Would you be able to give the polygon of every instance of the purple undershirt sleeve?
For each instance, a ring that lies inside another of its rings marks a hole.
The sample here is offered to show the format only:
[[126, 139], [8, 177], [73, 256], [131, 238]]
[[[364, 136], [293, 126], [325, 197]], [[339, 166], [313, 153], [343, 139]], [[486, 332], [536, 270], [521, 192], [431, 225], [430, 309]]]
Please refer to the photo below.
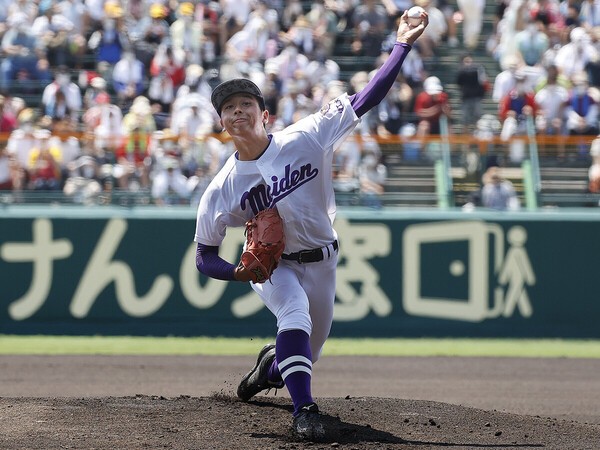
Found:
[[218, 246], [209, 246], [198, 243], [196, 258], [196, 266], [198, 271], [209, 277], [222, 280], [231, 281], [235, 280], [234, 275], [235, 265], [229, 263], [218, 256]]
[[400, 71], [402, 64], [408, 53], [412, 48], [409, 44], [396, 42], [393, 49], [388, 58], [375, 75], [363, 89], [350, 97], [349, 99], [354, 110], [358, 117], [361, 117], [372, 108], [378, 105], [385, 97], [395, 81]]

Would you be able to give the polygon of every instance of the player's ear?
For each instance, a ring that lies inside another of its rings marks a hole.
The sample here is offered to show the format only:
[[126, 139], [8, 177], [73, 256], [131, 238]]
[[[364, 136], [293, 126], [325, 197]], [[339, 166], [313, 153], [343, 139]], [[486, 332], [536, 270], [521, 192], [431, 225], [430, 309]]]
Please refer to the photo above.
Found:
[[219, 122], [221, 129], [222, 127], [222, 132], [226, 131], [225, 130], [225, 127], [224, 127], [222, 119], [220, 119]]
[[263, 113], [263, 124], [266, 126], [268, 124], [269, 118], [269, 112], [266, 110], [264, 110]]

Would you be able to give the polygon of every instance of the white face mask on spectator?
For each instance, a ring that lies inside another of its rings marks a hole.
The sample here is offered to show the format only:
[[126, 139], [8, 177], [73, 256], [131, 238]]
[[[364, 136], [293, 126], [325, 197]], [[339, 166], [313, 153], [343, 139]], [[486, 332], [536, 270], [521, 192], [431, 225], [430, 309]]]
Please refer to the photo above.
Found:
[[371, 168], [376, 166], [377, 161], [374, 155], [368, 155], [363, 158], [363, 163], [366, 165], [364, 166]]
[[61, 75], [57, 75], [56, 80], [57, 84], [58, 84], [63, 87], [68, 85], [70, 81], [70, 79], [69, 75], [63, 74], [59, 74]]
[[116, 23], [114, 19], [106, 19], [103, 23], [103, 27], [105, 31], [111, 31], [115, 29], [116, 25]]

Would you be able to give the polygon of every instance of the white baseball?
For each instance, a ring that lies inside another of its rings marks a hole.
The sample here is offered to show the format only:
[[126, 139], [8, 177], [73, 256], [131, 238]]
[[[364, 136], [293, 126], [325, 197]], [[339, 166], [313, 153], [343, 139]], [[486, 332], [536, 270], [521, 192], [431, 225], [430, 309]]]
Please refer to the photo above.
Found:
[[413, 26], [418, 26], [421, 22], [422, 21], [421, 17], [421, 13], [425, 11], [422, 7], [418, 6], [412, 6], [408, 11], [408, 23]]

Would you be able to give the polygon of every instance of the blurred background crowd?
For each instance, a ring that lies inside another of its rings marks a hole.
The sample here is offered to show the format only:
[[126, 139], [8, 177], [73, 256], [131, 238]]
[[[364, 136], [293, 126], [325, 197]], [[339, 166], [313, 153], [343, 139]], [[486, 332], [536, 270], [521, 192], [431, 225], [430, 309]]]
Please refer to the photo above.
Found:
[[[314, 1], [252, 0], [188, 1], [167, 0], [0, 0], [0, 192], [10, 192], [12, 202], [32, 191], [57, 192], [80, 203], [104, 201], [109, 204], [118, 192], [141, 193], [145, 202], [161, 205], [196, 205], [207, 184], [234, 150], [209, 100], [212, 87], [232, 77], [249, 77], [262, 89], [271, 118], [268, 128], [274, 132], [321, 108], [324, 103], [344, 92], [352, 93], [362, 89], [391, 51], [400, 14], [415, 4], [427, 9], [431, 23], [405, 62], [400, 75], [384, 101], [365, 116], [353, 139], [348, 139], [337, 154], [334, 169], [335, 188], [343, 202], [380, 208], [388, 171], [379, 142], [395, 137], [401, 140], [404, 161], [419, 160], [429, 156], [414, 139], [447, 132], [478, 136], [493, 134], [504, 139], [527, 132], [530, 125], [538, 135], [595, 136], [599, 133], [600, 71], [600, 0], [498, 0], [494, 5], [493, 31], [482, 36], [485, 0], [318, 0]], [[450, 49], [454, 60], [452, 83], [458, 87], [453, 109], [439, 50]], [[476, 57], [480, 48], [498, 64], [493, 74]], [[484, 111], [485, 98], [494, 102], [493, 115]], [[518, 162], [520, 152], [515, 146], [510, 155]], [[600, 180], [589, 184], [600, 191]], [[592, 172], [600, 179], [599, 168]]]

